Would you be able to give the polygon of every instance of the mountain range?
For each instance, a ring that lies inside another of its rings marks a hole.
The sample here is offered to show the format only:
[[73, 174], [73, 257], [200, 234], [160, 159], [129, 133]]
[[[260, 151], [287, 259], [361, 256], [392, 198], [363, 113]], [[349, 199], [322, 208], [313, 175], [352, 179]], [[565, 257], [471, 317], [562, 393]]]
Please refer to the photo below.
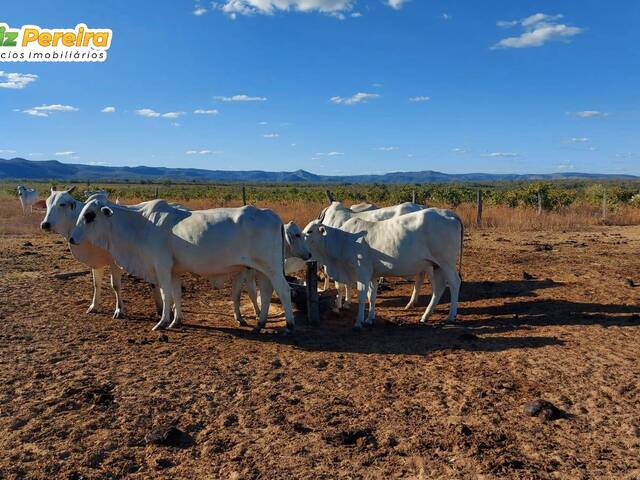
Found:
[[480, 173], [448, 174], [430, 170], [411, 172], [394, 172], [382, 174], [350, 175], [321, 175], [302, 170], [290, 172], [274, 172], [257, 170], [243, 171], [212, 170], [189, 168], [174, 168], [139, 166], [134, 167], [75, 164], [62, 163], [56, 160], [34, 161], [21, 158], [0, 159], [0, 179], [33, 180], [86, 181], [143, 181], [204, 182], [237, 183], [304, 183], [313, 184], [336, 183], [392, 183], [396, 184], [474, 182], [549, 180], [576, 179], [599, 180], [631, 180], [640, 178], [632, 175], [565, 172], [549, 174], [496, 174]]

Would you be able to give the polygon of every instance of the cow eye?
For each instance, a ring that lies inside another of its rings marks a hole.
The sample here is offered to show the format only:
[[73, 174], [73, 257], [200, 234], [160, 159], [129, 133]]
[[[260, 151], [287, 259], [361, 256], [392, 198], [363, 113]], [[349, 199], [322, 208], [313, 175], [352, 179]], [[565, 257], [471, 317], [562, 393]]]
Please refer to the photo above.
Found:
[[61, 202], [60, 207], [66, 207], [67, 204], [66, 203], [62, 203]]
[[95, 220], [96, 214], [96, 213], [92, 211], [88, 211], [90, 212], [86, 212], [84, 216], [86, 223], [90, 223]]
[[296, 239], [297, 238], [301, 238], [301, 234], [295, 234]]

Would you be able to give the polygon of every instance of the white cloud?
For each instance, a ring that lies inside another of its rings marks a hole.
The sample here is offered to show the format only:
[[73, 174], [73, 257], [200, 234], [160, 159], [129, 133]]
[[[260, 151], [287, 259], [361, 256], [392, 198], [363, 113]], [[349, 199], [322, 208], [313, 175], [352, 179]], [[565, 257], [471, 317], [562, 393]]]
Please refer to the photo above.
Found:
[[197, 7], [192, 11], [193, 15], [200, 16], [201, 16], [208, 12], [208, 11], [206, 8], [202, 7]]
[[278, 133], [270, 133], [268, 134], [264, 134], [263, 137], [266, 138], [271, 139], [280, 137]]
[[[154, 110], [150, 108], [144, 108], [135, 110], [135, 114], [143, 117], [150, 118], [156, 118], [160, 117], [172, 119], [175, 119], [185, 115], [185, 112], [180, 111], [178, 112], [171, 112], [161, 113]], [[174, 124], [174, 126], [179, 126], [179, 124]]]
[[415, 97], [410, 97], [409, 100], [411, 102], [425, 102], [430, 100], [430, 97], [428, 96], [413, 96]]
[[387, 0], [387, 4], [391, 7], [395, 9], [399, 9], [409, 0]]
[[207, 149], [203, 149], [205, 150], [187, 150], [184, 154], [191, 155], [208, 155], [221, 153], [223, 152], [218, 151], [214, 151]]
[[511, 158], [520, 156], [516, 153], [510, 152], [489, 152], [491, 153], [482, 154], [483, 157], [498, 157]]
[[335, 96], [330, 98], [330, 101], [336, 104], [352, 105], [360, 103], [367, 103], [369, 99], [374, 99], [380, 97], [380, 95], [376, 94], [359, 92], [350, 97], [345, 97]]
[[181, 123], [177, 122], [173, 122], [172, 121], [171, 126], [176, 127], [180, 127], [181, 125]]
[[345, 153], [336, 151], [332, 151], [328, 153], [327, 152], [327, 156], [340, 156], [345, 155], [343, 154]]
[[10, 150], [6, 149], [4, 150], [0, 150], [0, 154], [14, 154], [18, 152], [14, 150]]
[[571, 138], [571, 140], [572, 143], [585, 143], [589, 141], [589, 138], [585, 137], [575, 137]]
[[582, 28], [570, 26], [559, 22], [563, 15], [550, 15], [538, 13], [520, 20], [508, 21], [497, 21], [498, 27], [509, 28], [519, 25], [523, 28], [524, 32], [518, 36], [509, 37], [501, 40], [491, 47], [492, 49], [507, 48], [519, 48], [538, 47], [544, 45], [547, 41], [558, 40], [566, 40], [583, 32]]
[[453, 17], [451, 15], [445, 12], [444, 11], [441, 15], [441, 18], [444, 20], [449, 20]]
[[0, 71], [0, 88], [17, 89], [22, 89], [39, 78], [38, 75], [32, 74], [12, 73], [8, 72]]
[[399, 150], [399, 147], [395, 146], [381, 146], [383, 147], [378, 147], [376, 150], [388, 152], [392, 151], [396, 151]]
[[[48, 105], [43, 105], [24, 110], [21, 112], [32, 116], [43, 117], [48, 117], [51, 112], [67, 112], [78, 111], [79, 109], [70, 105], [54, 104]], [[13, 110], [16, 111], [21, 111], [19, 110]]]
[[103, 113], [112, 113], [116, 112], [116, 108], [112, 106], [107, 106], [100, 111]]
[[456, 147], [451, 149], [451, 152], [457, 154], [464, 154], [469, 153], [469, 150], [465, 148], [460, 147]]
[[72, 151], [60, 151], [62, 152], [57, 152], [53, 155], [60, 156], [72, 156], [76, 155], [76, 152]]
[[179, 111], [181, 112], [170, 112], [164, 113], [161, 115], [163, 118], [167, 118], [174, 119], [178, 118], [186, 114], [184, 113], [186, 112]]
[[140, 116], [150, 118], [156, 118], [161, 116], [161, 114], [149, 108], [143, 108], [141, 109], [135, 110], [135, 113]]
[[315, 12], [325, 13], [343, 19], [345, 13], [351, 10], [355, 0], [225, 0], [215, 3], [216, 6], [233, 19], [238, 15], [252, 15], [256, 14], [271, 15], [280, 11], [288, 12], [290, 11], [306, 13]]
[[362, 17], [362, 13], [358, 12], [354, 12], [349, 15], [353, 18], [358, 18]]
[[566, 113], [582, 118], [590, 118], [605, 117], [609, 115], [608, 113], [600, 111], [592, 110], [585, 110], [587, 111], [568, 112]]
[[255, 96], [251, 96], [244, 94], [237, 94], [239, 95], [227, 96], [219, 96], [214, 98], [224, 102], [262, 102], [268, 99], [265, 97]]
[[192, 113], [196, 114], [209, 115], [218, 115], [219, 113], [220, 112], [216, 109], [197, 109]]

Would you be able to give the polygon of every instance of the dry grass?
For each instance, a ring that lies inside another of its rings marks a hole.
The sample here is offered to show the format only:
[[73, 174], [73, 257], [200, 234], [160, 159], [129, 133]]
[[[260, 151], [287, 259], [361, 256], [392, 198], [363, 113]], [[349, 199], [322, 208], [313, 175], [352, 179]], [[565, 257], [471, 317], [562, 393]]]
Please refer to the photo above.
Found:
[[[577, 231], [603, 225], [640, 225], [640, 209], [628, 206], [621, 206], [611, 210], [604, 222], [600, 208], [587, 205], [575, 205], [560, 211], [544, 212], [540, 215], [532, 208], [510, 208], [506, 206], [485, 206], [481, 228], [511, 231]], [[0, 235], [31, 234], [37, 230], [44, 212], [40, 211], [30, 215], [24, 216], [17, 198], [7, 195], [0, 195]], [[285, 222], [292, 220], [302, 226], [317, 217], [326, 204], [318, 202], [292, 201], [288, 202], [272, 202], [256, 205], [262, 208], [271, 208], [277, 212]], [[236, 207], [241, 205], [240, 201], [219, 202], [203, 199], [196, 199], [187, 201], [178, 202], [191, 209], [202, 209], [224, 207]], [[476, 228], [476, 204], [468, 203], [460, 205], [454, 209], [462, 218], [466, 228]], [[141, 198], [130, 198], [126, 203], [133, 204], [146, 200]]]

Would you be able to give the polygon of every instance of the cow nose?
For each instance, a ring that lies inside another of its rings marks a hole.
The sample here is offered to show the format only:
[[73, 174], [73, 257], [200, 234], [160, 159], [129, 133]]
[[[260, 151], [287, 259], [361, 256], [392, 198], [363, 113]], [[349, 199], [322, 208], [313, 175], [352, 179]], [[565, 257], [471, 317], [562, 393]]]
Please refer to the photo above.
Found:
[[73, 245], [77, 245], [77, 243], [73, 237], [72, 236], [69, 240], [69, 243]]
[[51, 224], [48, 222], [43, 222], [41, 225], [41, 229], [47, 231], [49, 231], [51, 228]]

